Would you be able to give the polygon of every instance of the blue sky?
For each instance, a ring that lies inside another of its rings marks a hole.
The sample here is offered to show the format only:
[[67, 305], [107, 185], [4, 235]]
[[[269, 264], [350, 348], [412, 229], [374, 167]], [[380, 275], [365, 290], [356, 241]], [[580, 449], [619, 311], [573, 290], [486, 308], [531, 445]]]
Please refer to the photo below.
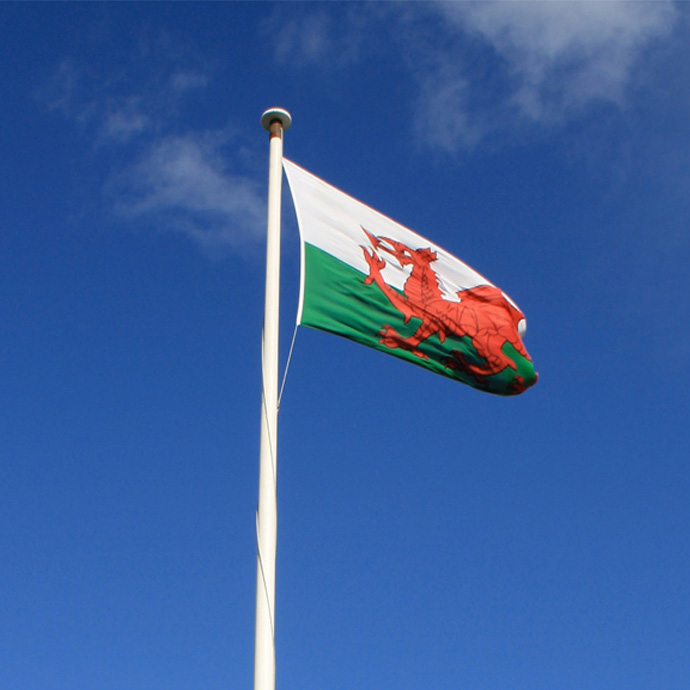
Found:
[[[538, 385], [517, 398], [499, 399], [318, 331], [299, 331], [280, 414], [277, 616], [277, 687], [511, 690], [685, 689], [690, 685], [689, 398], [690, 315], [688, 5], [663, 1], [644, 3], [294, 3], [1, 4], [2, 106], [0, 110], [0, 518], [0, 686], [25, 690], [242, 688], [252, 686], [263, 269], [268, 140], [258, 121], [264, 109], [277, 104], [293, 114], [284, 153], [310, 171], [447, 248], [508, 292], [528, 316], [527, 347], [541, 376]], [[286, 359], [297, 301], [298, 240], [293, 208], [284, 189], [281, 361]]]

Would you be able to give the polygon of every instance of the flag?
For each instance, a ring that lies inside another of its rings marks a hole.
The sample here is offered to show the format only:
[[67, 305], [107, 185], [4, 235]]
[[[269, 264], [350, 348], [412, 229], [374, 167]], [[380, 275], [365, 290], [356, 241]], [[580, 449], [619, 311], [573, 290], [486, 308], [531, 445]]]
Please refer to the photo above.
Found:
[[521, 393], [536, 382], [537, 375], [522, 341], [526, 326], [524, 314], [507, 295], [470, 267], [435, 244], [337, 189], [285, 158], [283, 162], [294, 203], [301, 237], [301, 274], [298, 324], [330, 332], [393, 355], [484, 391], [502, 395]]

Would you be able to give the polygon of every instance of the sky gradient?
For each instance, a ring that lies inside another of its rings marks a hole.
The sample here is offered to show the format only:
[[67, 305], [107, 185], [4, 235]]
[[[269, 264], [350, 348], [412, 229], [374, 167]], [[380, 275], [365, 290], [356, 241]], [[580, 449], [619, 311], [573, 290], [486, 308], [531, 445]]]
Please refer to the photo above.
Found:
[[[690, 403], [690, 166], [689, 5], [663, 1], [575, 3], [1, 3], [2, 104], [0, 119], [0, 687], [27, 690], [179, 690], [251, 687], [253, 667], [255, 548], [268, 137], [258, 121], [265, 108], [279, 105], [293, 114], [284, 154], [310, 171], [447, 249], [508, 292], [528, 317], [526, 344], [540, 377], [536, 386], [517, 398], [499, 399], [325, 333], [300, 328], [280, 410], [278, 459], [277, 688], [504, 690], [686, 690], [690, 685]], [[287, 358], [297, 304], [299, 248], [294, 209], [284, 184], [281, 363]]]

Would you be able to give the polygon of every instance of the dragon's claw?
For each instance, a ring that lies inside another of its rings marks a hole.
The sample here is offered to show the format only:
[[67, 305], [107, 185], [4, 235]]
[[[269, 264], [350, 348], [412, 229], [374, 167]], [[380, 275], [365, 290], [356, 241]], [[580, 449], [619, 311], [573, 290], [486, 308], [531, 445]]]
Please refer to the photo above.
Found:
[[378, 277], [380, 277], [380, 272], [386, 265], [385, 261], [379, 258], [373, 250], [370, 252], [366, 247], [361, 246], [365, 260], [369, 267], [369, 274], [365, 279], [365, 283], [369, 284]]
[[404, 338], [391, 327], [387, 325], [381, 329], [378, 334], [380, 337], [379, 343], [391, 349], [401, 348], [410, 352], [421, 359], [428, 359], [428, 356], [422, 352], [417, 348], [415, 343], [406, 338]]

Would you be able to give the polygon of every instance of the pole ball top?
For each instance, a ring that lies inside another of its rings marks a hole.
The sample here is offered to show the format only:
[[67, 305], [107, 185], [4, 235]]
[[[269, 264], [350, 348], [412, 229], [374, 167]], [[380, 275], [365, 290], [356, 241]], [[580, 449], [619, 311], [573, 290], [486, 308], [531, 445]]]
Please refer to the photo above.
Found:
[[270, 130], [271, 123], [277, 120], [281, 123], [283, 131], [288, 130], [292, 122], [291, 115], [285, 110], [281, 108], [271, 108], [262, 113], [261, 122], [262, 126], [268, 131]]

